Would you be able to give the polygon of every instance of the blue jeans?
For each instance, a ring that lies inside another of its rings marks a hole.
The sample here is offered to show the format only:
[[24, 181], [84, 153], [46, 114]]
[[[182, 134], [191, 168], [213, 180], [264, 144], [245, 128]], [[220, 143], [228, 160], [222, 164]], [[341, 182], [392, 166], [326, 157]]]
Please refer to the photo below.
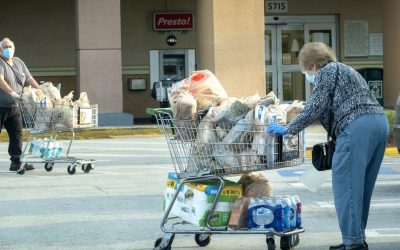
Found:
[[337, 138], [335, 152], [333, 157], [332, 170], [332, 180], [334, 200], [337, 215], [342, 236], [343, 244], [347, 245], [356, 244], [361, 244], [365, 238], [365, 233], [372, 194], [386, 147], [389, 128], [386, 115], [369, 115], [363, 116], [353, 121], [343, 129]]

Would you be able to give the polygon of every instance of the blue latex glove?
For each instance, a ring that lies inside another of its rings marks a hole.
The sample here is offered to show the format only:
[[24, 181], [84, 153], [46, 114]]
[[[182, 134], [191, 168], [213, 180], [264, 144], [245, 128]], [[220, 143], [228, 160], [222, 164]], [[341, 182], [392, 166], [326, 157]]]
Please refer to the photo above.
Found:
[[286, 135], [288, 133], [284, 126], [283, 126], [275, 123], [271, 123], [268, 128], [268, 133], [273, 134], [277, 135], [275, 136], [279, 136]]

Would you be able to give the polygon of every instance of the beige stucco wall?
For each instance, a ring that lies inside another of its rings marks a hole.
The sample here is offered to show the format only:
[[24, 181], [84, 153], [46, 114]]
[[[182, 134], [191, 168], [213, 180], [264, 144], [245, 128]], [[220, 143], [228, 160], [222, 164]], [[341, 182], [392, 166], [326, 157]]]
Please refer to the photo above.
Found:
[[384, 97], [385, 105], [394, 106], [396, 105], [397, 98], [400, 93], [399, 63], [400, 53], [400, 26], [398, 25], [400, 22], [400, 1], [396, 0], [383, 0], [383, 8], [384, 16], [383, 18], [384, 36]]
[[77, 56], [78, 90], [87, 92], [91, 102], [99, 105], [99, 113], [114, 112], [123, 112], [122, 91], [122, 75], [121, 52], [120, 6], [120, 0], [75, 0], [76, 5], [77, 43], [76, 42]]
[[229, 96], [242, 97], [253, 95], [258, 92], [261, 96], [265, 94], [264, 43], [264, 2], [261, 0], [250, 0], [246, 1], [236, 0], [212, 0], [208, 1], [198, 1], [199, 27], [199, 46], [199, 54], [198, 62], [199, 68], [208, 68], [214, 72], [228, 93]]

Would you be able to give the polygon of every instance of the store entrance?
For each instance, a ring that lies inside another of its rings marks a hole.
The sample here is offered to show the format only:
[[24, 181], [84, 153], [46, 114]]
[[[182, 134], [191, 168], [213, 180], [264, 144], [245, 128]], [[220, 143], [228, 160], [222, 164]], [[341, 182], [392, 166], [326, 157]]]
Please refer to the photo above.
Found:
[[336, 52], [337, 48], [336, 39], [337, 20], [336, 16], [270, 16], [266, 17], [265, 41], [265, 59], [266, 81], [266, 87], [267, 93], [273, 90], [282, 102], [290, 102], [294, 100], [307, 100], [312, 92], [312, 85], [307, 82], [298, 64], [298, 57], [299, 51], [305, 43], [312, 42], [323, 42], [329, 45]]

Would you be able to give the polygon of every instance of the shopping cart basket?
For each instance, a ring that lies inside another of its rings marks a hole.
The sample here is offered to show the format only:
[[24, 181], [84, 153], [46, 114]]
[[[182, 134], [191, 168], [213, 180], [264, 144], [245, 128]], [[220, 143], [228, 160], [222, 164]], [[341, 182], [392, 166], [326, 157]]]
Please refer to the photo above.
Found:
[[[25, 168], [28, 163], [43, 163], [46, 171], [52, 171], [54, 165], [60, 163], [69, 164], [67, 170], [70, 175], [75, 174], [77, 165], [81, 165], [82, 172], [89, 173], [93, 168], [95, 160], [91, 159], [83, 159], [74, 157], [69, 155], [72, 144], [75, 137], [75, 130], [85, 128], [97, 127], [98, 108], [97, 105], [90, 105], [85, 108], [81, 108], [77, 107], [72, 104], [62, 105], [53, 105], [50, 103], [25, 102], [21, 101], [18, 103], [21, 113], [23, 124], [29, 135], [28, 139], [25, 143], [21, 157], [21, 165], [17, 173], [20, 174], [25, 174]], [[64, 148], [57, 140], [58, 134], [63, 132], [69, 133], [69, 142], [63, 155]], [[37, 139], [45, 136], [45, 139]], [[41, 145], [37, 145], [40, 141]], [[55, 144], [59, 145], [56, 148]]]
[[[161, 225], [161, 230], [165, 233], [164, 237], [157, 239], [154, 245], [154, 249], [169, 250], [176, 234], [194, 234], [196, 243], [200, 246], [205, 246], [209, 244], [212, 234], [261, 234], [266, 235], [266, 241], [269, 249], [275, 249], [275, 241], [274, 236], [280, 237], [280, 249], [293, 249], [299, 242], [299, 234], [305, 231], [301, 227], [281, 232], [273, 230], [259, 230], [233, 229], [226, 227], [216, 227], [210, 226], [210, 220], [213, 215], [225, 184], [224, 178], [228, 175], [242, 174], [248, 172], [281, 168], [299, 165], [304, 162], [304, 133], [302, 132], [297, 135], [280, 137], [269, 136], [266, 132], [267, 127], [242, 120], [235, 124], [229, 123], [216, 123], [206, 119], [186, 120], [174, 120], [170, 112], [158, 112], [156, 116], [159, 127], [166, 139], [176, 175], [180, 181], [178, 186], [166, 209]], [[176, 216], [170, 216], [171, 211], [184, 185], [208, 182], [206, 181], [215, 181], [219, 185], [206, 221], [206, 226], [189, 230], [185, 229], [189, 223]], [[186, 224], [183, 229], [179, 228]], [[151, 111], [146, 111], [151, 115]]]

